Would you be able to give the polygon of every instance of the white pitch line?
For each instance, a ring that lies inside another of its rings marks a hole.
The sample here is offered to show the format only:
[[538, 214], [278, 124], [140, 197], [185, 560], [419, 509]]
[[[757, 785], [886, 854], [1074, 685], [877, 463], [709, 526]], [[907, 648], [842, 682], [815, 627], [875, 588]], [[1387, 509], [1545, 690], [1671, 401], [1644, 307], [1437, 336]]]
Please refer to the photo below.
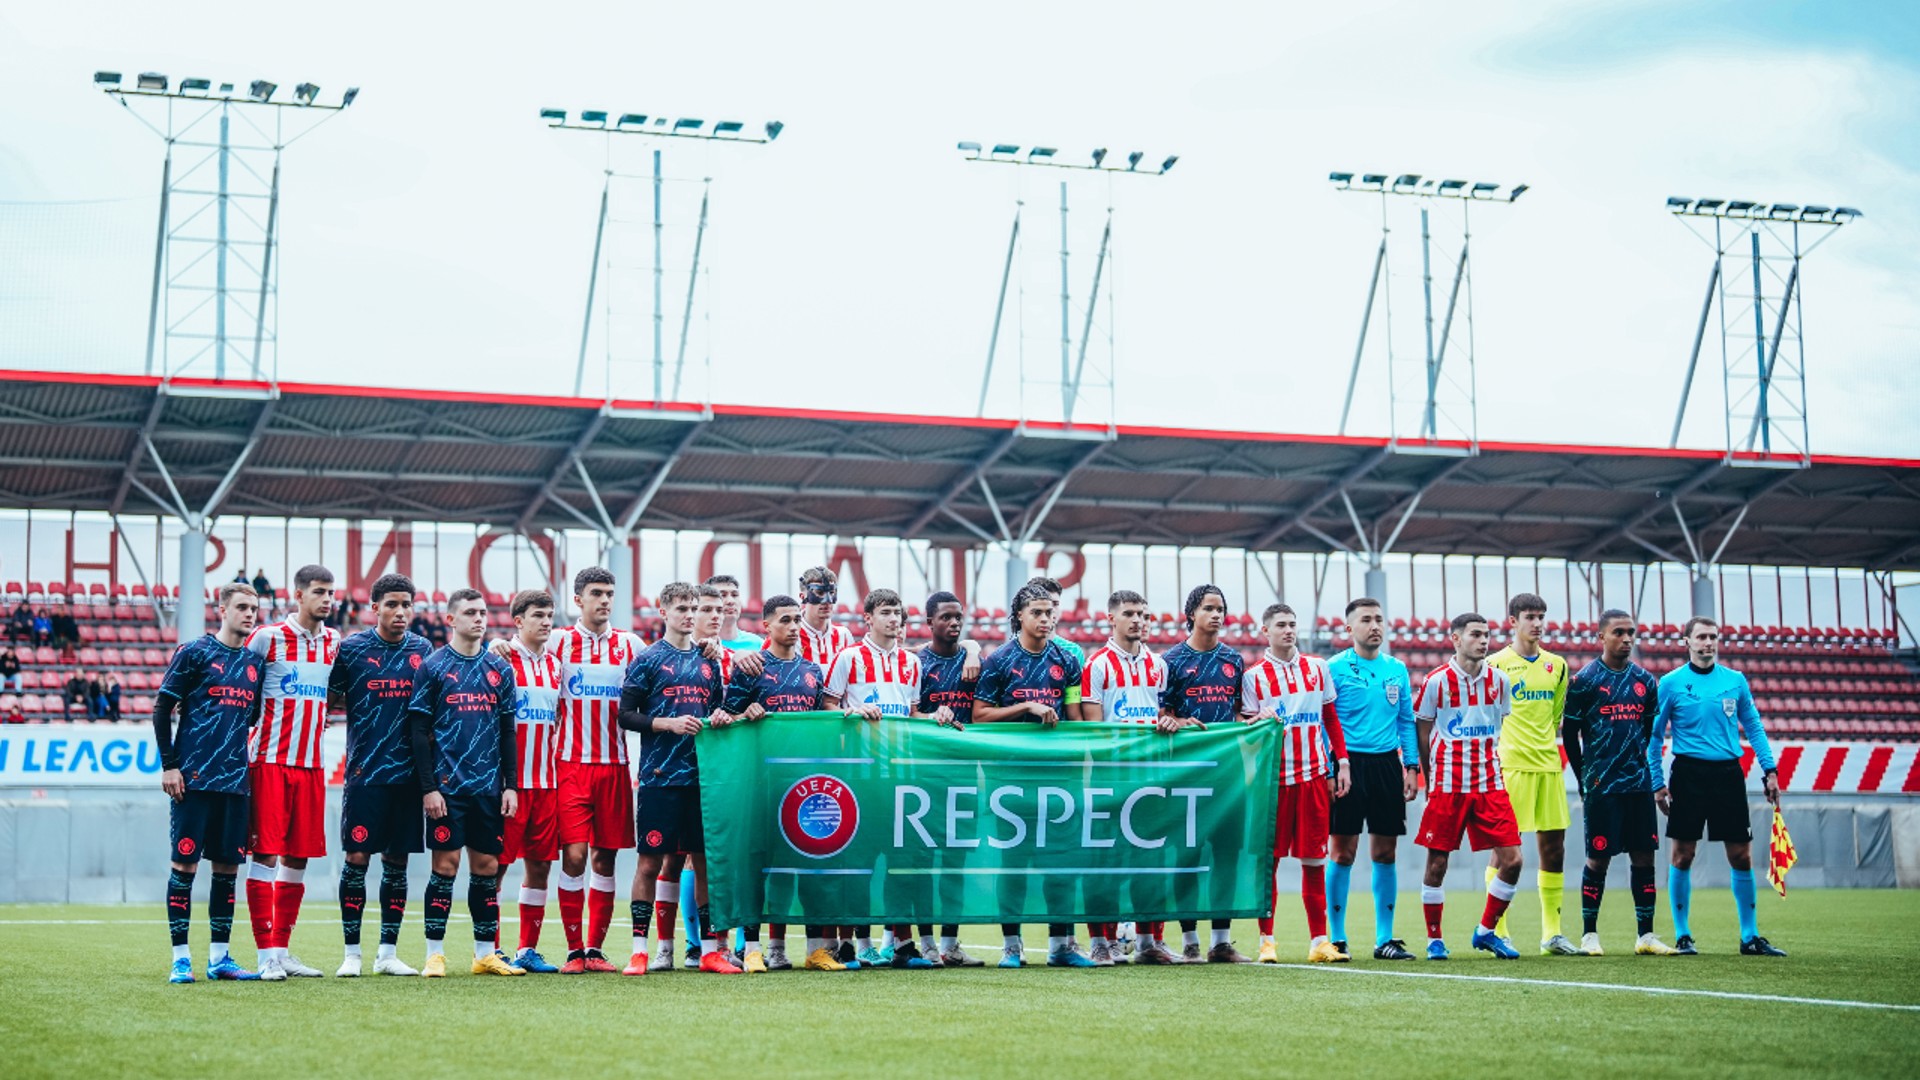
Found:
[[1331, 966], [1291, 963], [1264, 966], [1332, 973], [1337, 971], [1350, 974], [1507, 984], [1526, 987], [1556, 987], [1615, 991], [1674, 996], [1692, 996], [1745, 1001], [1920, 1012], [1920, 1005], [1819, 998], [1626, 984], [1520, 978], [1516, 977], [1368, 968], [1336, 968]]

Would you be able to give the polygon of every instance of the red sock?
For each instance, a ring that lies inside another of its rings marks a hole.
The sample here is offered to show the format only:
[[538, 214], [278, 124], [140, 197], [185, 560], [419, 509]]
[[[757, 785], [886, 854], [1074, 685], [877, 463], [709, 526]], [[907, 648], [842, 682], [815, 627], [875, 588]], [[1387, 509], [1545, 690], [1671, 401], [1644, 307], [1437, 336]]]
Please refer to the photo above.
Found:
[[594, 888], [588, 890], [587, 903], [587, 939], [593, 948], [599, 949], [603, 947], [612, 917], [614, 896], [613, 891]]
[[1429, 939], [1438, 939], [1442, 937], [1441, 927], [1444, 902], [1428, 902], [1423, 904], [1428, 935]]
[[659, 940], [666, 943], [670, 953], [675, 939], [675, 924], [678, 905], [676, 901], [664, 901], [656, 899], [654, 907], [654, 922]]
[[563, 888], [558, 889], [558, 900], [564, 931], [570, 952], [581, 951], [585, 949], [582, 916], [585, 899], [585, 890]]
[[1325, 865], [1302, 865], [1302, 896], [1311, 939], [1328, 935], [1325, 877]]
[[287, 948], [296, 922], [304, 895], [304, 882], [276, 881], [273, 888], [272, 944], [282, 949]]
[[1150, 934], [1156, 941], [1164, 941], [1165, 921], [1155, 921], [1150, 923], [1146, 924], [1150, 929]]
[[520, 921], [519, 938], [519, 948], [523, 950], [532, 949], [537, 947], [542, 928], [546, 908], [544, 904], [534, 905], [522, 902], [518, 905]]
[[1489, 891], [1481, 922], [1482, 927], [1491, 928], [1496, 926], [1499, 919], [1507, 910], [1511, 902], [1511, 897], [1502, 900]]
[[246, 881], [246, 894], [250, 920], [257, 949], [273, 948], [273, 934], [275, 882], [260, 880], [249, 877]]
[[1277, 881], [1271, 884], [1270, 901], [1265, 914], [1257, 920], [1259, 933], [1264, 937], [1271, 937], [1274, 930], [1274, 917], [1277, 904], [1278, 889]]

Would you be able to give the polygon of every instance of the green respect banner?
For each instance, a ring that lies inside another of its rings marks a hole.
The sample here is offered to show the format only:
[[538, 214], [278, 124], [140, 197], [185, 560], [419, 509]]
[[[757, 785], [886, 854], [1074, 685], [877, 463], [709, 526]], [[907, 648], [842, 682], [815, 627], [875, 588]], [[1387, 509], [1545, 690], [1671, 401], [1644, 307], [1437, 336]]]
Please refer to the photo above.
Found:
[[715, 926], [769, 921], [793, 923], [1088, 921], [1261, 915], [1270, 901], [1279, 725], [1230, 726], [1165, 735], [1144, 724], [1064, 723], [1052, 728], [1026, 723], [975, 724], [958, 731], [923, 721], [868, 722], [831, 713], [784, 714], [700, 733], [698, 747], [710, 904]]

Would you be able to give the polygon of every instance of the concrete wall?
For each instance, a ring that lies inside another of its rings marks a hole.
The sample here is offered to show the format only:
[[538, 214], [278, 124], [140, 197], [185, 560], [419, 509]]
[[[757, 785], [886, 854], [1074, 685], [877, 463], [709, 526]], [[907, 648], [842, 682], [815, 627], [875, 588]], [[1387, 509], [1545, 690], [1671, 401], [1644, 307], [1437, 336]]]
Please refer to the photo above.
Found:
[[[0, 800], [0, 903], [88, 903], [155, 902], [164, 895], [168, 858], [168, 800], [155, 789], [50, 788], [37, 791], [10, 788]], [[1790, 795], [1783, 806], [1799, 857], [1790, 879], [1792, 887], [1920, 887], [1920, 800], [1894, 796]], [[306, 877], [311, 900], [333, 901], [339, 869], [338, 842], [339, 788], [329, 790], [328, 837], [333, 856], [312, 862]], [[1728, 868], [1721, 846], [1703, 843], [1694, 869], [1696, 885], [1725, 886]], [[1449, 888], [1478, 888], [1486, 857], [1461, 852], [1450, 867]], [[1398, 857], [1402, 890], [1417, 887], [1425, 856], [1408, 837], [1401, 841]], [[1764, 872], [1771, 814], [1763, 800], [1752, 803], [1756, 869]], [[1567, 873], [1576, 876], [1583, 857], [1581, 810], [1576, 800], [1568, 843]], [[632, 872], [633, 853], [625, 852], [615, 873], [623, 897]], [[1527, 865], [1522, 886], [1531, 888], [1538, 857], [1530, 839], [1523, 850]], [[1298, 865], [1289, 860], [1281, 868], [1282, 889], [1298, 888]], [[410, 860], [416, 895], [427, 877], [426, 858]], [[1627, 859], [1615, 859], [1609, 883], [1627, 885]], [[1364, 868], [1356, 876], [1354, 888], [1367, 889]], [[504, 885], [517, 889], [518, 871], [510, 871]], [[197, 887], [204, 896], [208, 875], [200, 874]], [[1410, 806], [1410, 829], [1421, 804]]]

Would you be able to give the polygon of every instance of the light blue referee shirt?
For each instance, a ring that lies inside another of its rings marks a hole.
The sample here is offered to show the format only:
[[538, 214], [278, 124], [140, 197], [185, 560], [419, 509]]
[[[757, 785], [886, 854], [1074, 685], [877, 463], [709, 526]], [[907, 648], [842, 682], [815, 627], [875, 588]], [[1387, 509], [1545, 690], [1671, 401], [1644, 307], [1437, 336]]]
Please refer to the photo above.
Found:
[[1743, 733], [1763, 770], [1772, 771], [1776, 764], [1745, 675], [1720, 663], [1705, 672], [1689, 663], [1662, 676], [1658, 685], [1659, 706], [1649, 744], [1649, 761], [1652, 773], [1661, 786], [1665, 785], [1662, 748], [1670, 730], [1675, 754], [1711, 761], [1738, 760], [1742, 757], [1741, 738]]
[[1327, 661], [1337, 694], [1336, 708], [1348, 753], [1387, 753], [1399, 749], [1404, 766], [1418, 767], [1417, 729], [1413, 714], [1413, 696], [1409, 672], [1403, 662], [1383, 652], [1370, 660], [1362, 657], [1350, 647]]

